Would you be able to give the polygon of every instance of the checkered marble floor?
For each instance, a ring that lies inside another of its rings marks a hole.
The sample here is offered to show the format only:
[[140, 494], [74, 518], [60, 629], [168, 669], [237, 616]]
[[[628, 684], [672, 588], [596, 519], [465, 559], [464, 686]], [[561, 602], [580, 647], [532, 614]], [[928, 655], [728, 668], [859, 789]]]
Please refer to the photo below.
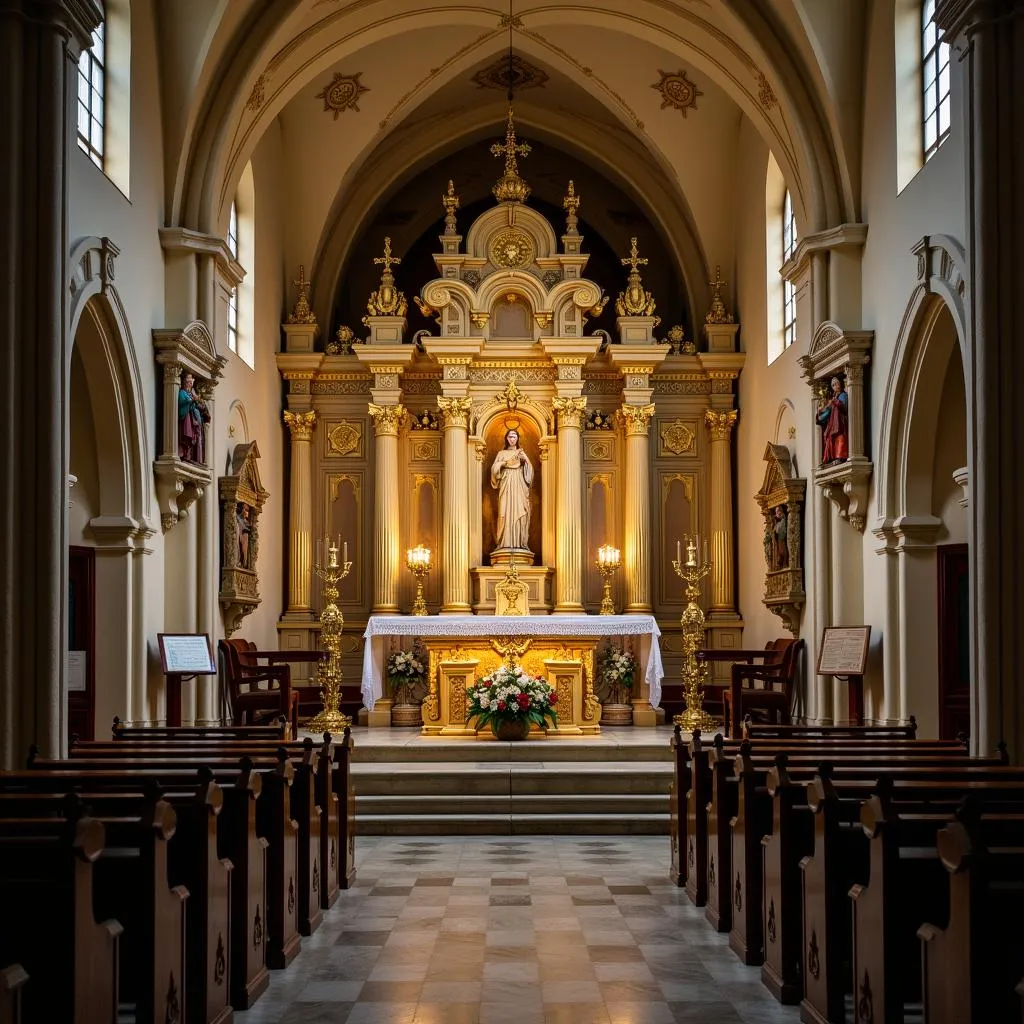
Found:
[[270, 989], [251, 1011], [235, 1015], [236, 1024], [528, 1024], [768, 1024], [798, 1021], [796, 1009], [779, 1007], [759, 981], [759, 969], [743, 967], [697, 909], [667, 879], [668, 845], [664, 837], [573, 837], [473, 838], [361, 837], [359, 843], [357, 886], [343, 893], [318, 932], [302, 942], [302, 951], [287, 971], [273, 973]]

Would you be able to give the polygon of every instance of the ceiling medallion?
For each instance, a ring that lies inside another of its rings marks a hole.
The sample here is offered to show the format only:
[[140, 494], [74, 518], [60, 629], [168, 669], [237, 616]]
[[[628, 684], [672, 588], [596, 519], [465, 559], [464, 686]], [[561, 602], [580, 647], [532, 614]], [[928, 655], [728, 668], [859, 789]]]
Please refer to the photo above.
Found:
[[324, 111], [333, 111], [335, 121], [341, 112], [349, 109], [359, 112], [358, 101], [362, 94], [370, 90], [359, 82], [362, 72], [358, 72], [353, 75], [345, 75], [339, 72], [334, 74], [333, 81], [315, 96], [324, 101]]
[[489, 250], [490, 260], [495, 266], [508, 269], [518, 269], [526, 266], [533, 260], [534, 252], [533, 242], [529, 235], [519, 230], [511, 229], [500, 233], [492, 240]]
[[762, 106], [765, 110], [770, 111], [778, 102], [777, 98], [771, 86], [763, 72], [758, 71], [759, 100]]
[[660, 81], [651, 86], [662, 94], [662, 100], [661, 109], [670, 106], [680, 111], [685, 119], [688, 109], [696, 109], [696, 98], [704, 94], [689, 80], [685, 71], [681, 70], [675, 73], [670, 73], [659, 70], [661, 77]]
[[479, 87], [507, 92], [511, 89], [518, 93], [525, 89], [543, 87], [549, 79], [548, 74], [540, 68], [530, 63], [518, 55], [513, 54], [510, 60], [504, 57], [497, 59], [490, 65], [476, 72], [470, 79]]

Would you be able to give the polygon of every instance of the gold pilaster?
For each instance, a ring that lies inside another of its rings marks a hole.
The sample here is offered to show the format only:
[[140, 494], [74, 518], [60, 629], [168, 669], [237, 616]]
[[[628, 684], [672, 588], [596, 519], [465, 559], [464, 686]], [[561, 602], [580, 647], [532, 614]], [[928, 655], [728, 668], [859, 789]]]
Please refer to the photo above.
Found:
[[470, 397], [452, 397], [438, 396], [438, 403], [444, 423], [444, 462], [445, 484], [443, 491], [444, 532], [443, 539], [442, 614], [468, 613], [471, 609], [470, 604], [468, 496], [469, 463], [467, 433], [469, 416], [472, 403]]
[[406, 415], [406, 409], [400, 404], [381, 406], [371, 402], [368, 408], [375, 427], [375, 449], [374, 566], [374, 590], [373, 613], [398, 613], [397, 592], [399, 566], [399, 512], [400, 502], [399, 483], [398, 434]]
[[650, 527], [651, 521], [649, 464], [649, 425], [654, 412], [654, 404], [636, 405], [626, 404], [618, 412], [626, 434], [625, 473], [625, 499], [623, 533], [624, 563], [627, 613], [646, 613], [651, 611], [650, 587], [651, 551]]
[[556, 547], [556, 613], [577, 613], [583, 610], [582, 599], [582, 446], [581, 429], [587, 398], [580, 397], [557, 397], [552, 401], [558, 420], [557, 526]]
[[711, 552], [711, 579], [709, 611], [713, 617], [716, 613], [735, 613], [733, 511], [731, 441], [732, 431], [737, 419], [737, 411], [708, 409], [705, 413], [705, 422], [710, 434], [709, 528]]
[[313, 516], [312, 501], [312, 439], [317, 419], [315, 409], [304, 411], [284, 411], [284, 421], [291, 435], [291, 473], [289, 499], [289, 569], [287, 618], [311, 618], [311, 583]]

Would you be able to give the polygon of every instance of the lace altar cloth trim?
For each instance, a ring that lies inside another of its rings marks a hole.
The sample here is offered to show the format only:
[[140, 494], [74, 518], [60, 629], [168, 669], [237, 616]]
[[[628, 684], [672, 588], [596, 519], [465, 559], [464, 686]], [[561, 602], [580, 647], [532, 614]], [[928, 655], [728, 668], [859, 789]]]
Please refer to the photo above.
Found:
[[660, 707], [661, 685], [664, 673], [659, 640], [661, 632], [653, 615], [625, 615], [603, 616], [590, 615], [514, 616], [503, 617], [470, 615], [428, 616], [379, 615], [370, 617], [365, 633], [364, 657], [361, 687], [365, 706], [371, 710], [383, 695], [384, 651], [383, 638], [397, 636], [443, 637], [448, 636], [503, 636], [598, 637], [636, 635], [649, 636], [650, 644], [644, 678], [649, 688], [651, 706]]

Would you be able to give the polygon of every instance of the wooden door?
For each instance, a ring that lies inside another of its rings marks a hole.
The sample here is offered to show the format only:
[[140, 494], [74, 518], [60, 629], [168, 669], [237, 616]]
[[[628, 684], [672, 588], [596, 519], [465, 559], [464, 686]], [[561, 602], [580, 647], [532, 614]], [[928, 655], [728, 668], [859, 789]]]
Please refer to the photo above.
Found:
[[938, 589], [939, 683], [940, 734], [942, 739], [952, 739], [962, 732], [969, 736], [971, 732], [970, 689], [969, 606], [968, 544], [952, 544], [937, 547]]
[[68, 736], [76, 734], [83, 739], [94, 739], [95, 697], [95, 548], [71, 546], [69, 551], [68, 596], [68, 662], [67, 673], [68, 695]]

